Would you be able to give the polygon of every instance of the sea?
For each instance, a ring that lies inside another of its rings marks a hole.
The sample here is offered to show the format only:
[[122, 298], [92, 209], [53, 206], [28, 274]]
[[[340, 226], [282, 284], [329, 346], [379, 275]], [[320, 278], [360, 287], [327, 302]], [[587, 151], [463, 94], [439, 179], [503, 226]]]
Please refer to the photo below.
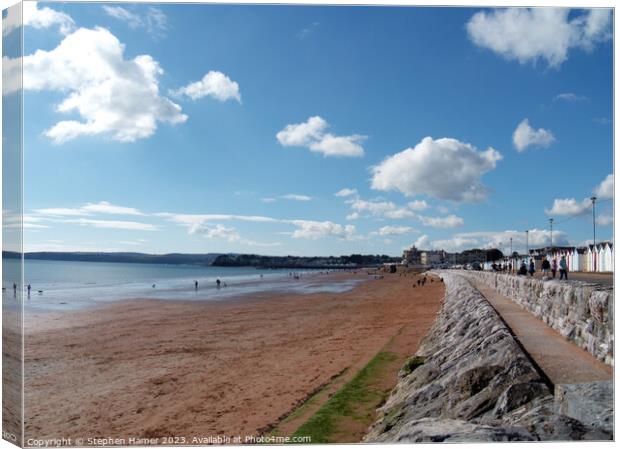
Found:
[[[30, 296], [25, 287], [23, 294], [25, 308], [49, 310], [72, 310], [90, 307], [119, 300], [141, 298], [173, 300], [218, 301], [264, 292], [285, 293], [300, 293], [343, 292], [353, 288], [362, 280], [358, 279], [337, 280], [325, 277], [326, 270], [257, 269], [250, 267], [222, 267], [186, 265], [66, 261], [26, 260], [24, 264], [24, 286], [31, 285]], [[19, 284], [20, 260], [3, 258], [3, 305], [7, 307], [19, 304], [13, 290], [13, 281]], [[219, 278], [221, 287], [216, 286]], [[194, 286], [198, 280], [198, 289]]]

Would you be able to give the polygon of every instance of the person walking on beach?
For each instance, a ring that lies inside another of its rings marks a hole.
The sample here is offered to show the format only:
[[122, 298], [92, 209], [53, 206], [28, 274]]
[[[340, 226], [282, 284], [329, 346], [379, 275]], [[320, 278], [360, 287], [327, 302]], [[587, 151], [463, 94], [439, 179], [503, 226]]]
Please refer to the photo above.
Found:
[[27, 288], [27, 292], [28, 298], [30, 298], [31, 288], [31, 284], [28, 284]]
[[557, 259], [555, 257], [552, 262], [551, 267], [552, 276], [555, 280], [556, 274], [556, 273], [558, 269]]
[[567, 273], [567, 265], [565, 257], [566, 256], [562, 256], [560, 262], [560, 279], [561, 281], [564, 277], [565, 280], [568, 280]]
[[195, 290], [198, 290], [198, 282], [196, 279], [194, 282]]
[[530, 259], [529, 270], [530, 275], [533, 277], [534, 277], [535, 269], [535, 264], [533, 259]]
[[550, 272], [551, 267], [550, 263], [546, 257], [544, 257], [541, 265], [541, 269], [543, 276], [544, 277], [548, 276], [549, 270]]
[[221, 280], [220, 282], [219, 277], [216, 281], [216, 285], [218, 289], [221, 287]]
[[14, 297], [16, 297], [16, 293], [17, 287], [15, 281], [13, 284]]

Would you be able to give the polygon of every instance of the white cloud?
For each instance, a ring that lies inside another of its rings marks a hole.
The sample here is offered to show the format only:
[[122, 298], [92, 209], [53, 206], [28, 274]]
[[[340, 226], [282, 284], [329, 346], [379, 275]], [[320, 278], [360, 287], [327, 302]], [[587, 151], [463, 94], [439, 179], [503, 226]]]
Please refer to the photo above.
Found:
[[470, 249], [479, 245], [479, 241], [476, 239], [461, 237], [454, 237], [450, 239], [434, 240], [430, 246], [434, 249], [442, 249], [449, 252], [458, 252], [462, 251], [466, 249]]
[[357, 195], [358, 192], [357, 189], [344, 188], [334, 194], [336, 196], [342, 197], [346, 197], [350, 196]]
[[129, 207], [120, 206], [112, 204], [106, 201], [102, 201], [98, 203], [87, 203], [83, 206], [76, 208], [49, 208], [35, 209], [34, 211], [37, 215], [45, 217], [72, 216], [86, 216], [99, 213], [100, 214], [131, 215], [146, 215], [137, 209]]
[[[476, 239], [479, 243], [477, 246], [481, 248], [497, 248], [508, 254], [510, 251], [510, 238], [512, 238], [513, 251], [525, 252], [526, 244], [526, 235], [525, 231], [505, 230], [507, 231], [489, 231], [458, 233], [453, 236], [468, 239]], [[541, 230], [535, 228], [528, 231], [527, 242], [530, 249], [538, 247], [548, 246], [550, 243], [550, 229]], [[553, 229], [553, 244], [556, 246], [569, 246], [569, 241], [566, 232], [557, 229]], [[475, 247], [475, 244], [470, 247]]]
[[461, 226], [464, 224], [464, 220], [462, 218], [455, 215], [451, 215], [443, 217], [434, 217], [424, 216], [418, 215], [417, 218], [426, 226], [440, 228], [451, 228]]
[[396, 211], [397, 207], [393, 202], [383, 201], [369, 201], [358, 198], [353, 200], [348, 201], [351, 205], [352, 209], [358, 212], [367, 212], [375, 216], [382, 216], [389, 212]]
[[516, 60], [523, 64], [540, 60], [545, 60], [549, 66], [558, 68], [567, 58], [570, 48], [581, 48], [589, 52], [599, 43], [611, 39], [611, 9], [591, 9], [569, 21], [570, 10], [565, 8], [512, 8], [478, 12], [471, 17], [466, 26], [470, 40], [479, 47], [487, 48], [509, 60]]
[[373, 235], [386, 236], [399, 235], [403, 235], [411, 233], [418, 232], [417, 230], [408, 226], [384, 226], [379, 229], [370, 233]]
[[429, 208], [429, 206], [426, 201], [422, 200], [416, 200], [407, 204], [408, 208], [412, 210], [417, 211], [425, 210]]
[[291, 223], [298, 227], [291, 235], [294, 238], [301, 238], [314, 240], [325, 237], [332, 236], [338, 237], [344, 239], [352, 239], [356, 231], [355, 225], [348, 225], [344, 226], [330, 221], [322, 221], [324, 222], [305, 220], [292, 220]]
[[141, 16], [137, 14], [131, 12], [125, 8], [118, 6], [103, 5], [102, 8], [106, 14], [114, 18], [124, 22], [131, 28], [135, 29], [136, 28], [143, 26], [143, 21]]
[[354, 212], [352, 213], [347, 215], [346, 218], [348, 220], [354, 220], [359, 219], [360, 215], [358, 212]]
[[602, 226], [612, 225], [614, 220], [612, 215], [608, 213], [603, 213], [605, 214], [601, 214], [596, 217], [596, 223]]
[[67, 219], [62, 221], [65, 223], [73, 223], [85, 226], [90, 226], [98, 228], [104, 228], [128, 230], [153, 231], [158, 230], [157, 226], [151, 224], [131, 221], [122, 221], [102, 220], [79, 218], [77, 219]]
[[275, 198], [267, 197], [265, 198], [261, 198], [260, 201], [264, 203], [273, 203], [277, 201]]
[[89, 214], [80, 208], [42, 208], [40, 209], [36, 209], [33, 211], [37, 214], [45, 216], [84, 216]]
[[281, 196], [281, 198], [289, 200], [305, 202], [313, 200], [312, 199], [312, 197], [306, 195], [292, 194], [289, 194]]
[[502, 159], [501, 154], [491, 147], [480, 153], [472, 145], [449, 138], [435, 140], [427, 136], [413, 148], [408, 149], [389, 157], [373, 168], [372, 188], [380, 190], [397, 190], [408, 196], [424, 194], [441, 199], [463, 202], [476, 202], [484, 200], [490, 190], [479, 181], [483, 174], [495, 168], [498, 161]]
[[[585, 198], [579, 202], [573, 198], [567, 198], [565, 199], [554, 199], [553, 206], [549, 209], [545, 209], [545, 213], [548, 215], [567, 215], [572, 216], [581, 215], [587, 212], [591, 209], [591, 198]], [[599, 200], [604, 200], [613, 198], [614, 190], [614, 185], [613, 174], [608, 174], [602, 182], [592, 190]]]
[[330, 156], [337, 157], [360, 157], [364, 155], [364, 150], [360, 143], [366, 140], [366, 136], [360, 135], [338, 136], [325, 132], [329, 125], [324, 119], [319, 116], [314, 116], [309, 118], [306, 122], [297, 124], [290, 124], [276, 134], [277, 141], [283, 146], [302, 146], [307, 148], [311, 151], [321, 153], [326, 157]]
[[563, 101], [571, 103], [574, 103], [580, 101], [584, 101], [588, 99], [588, 97], [584, 96], [580, 96], [574, 93], [568, 92], [567, 93], [563, 93], [559, 94], [554, 97], [553, 101]]
[[425, 234], [423, 235], [422, 235], [415, 241], [414, 245], [419, 249], [430, 249], [430, 241], [429, 237]]
[[[38, 8], [38, 2], [25, 1], [23, 4], [23, 25], [38, 29], [47, 29], [53, 26], [58, 26], [61, 34], [67, 34], [73, 30], [75, 24], [72, 18], [68, 15], [62, 12], [46, 7]], [[9, 34], [14, 30], [21, 26], [20, 13], [19, 8], [8, 8], [7, 15], [3, 20], [3, 37]]]
[[610, 199], [614, 197], [614, 181], [613, 174], [609, 174], [594, 190], [595, 195], [600, 199]]
[[119, 6], [115, 6], [103, 5], [102, 7], [105, 13], [110, 16], [127, 24], [132, 29], [145, 29], [153, 38], [159, 38], [164, 36], [168, 28], [168, 18], [160, 9], [150, 5], [146, 10], [141, 10], [141, 14], [137, 14], [128, 10], [129, 9]]
[[157, 128], [158, 122], [177, 124], [185, 121], [188, 117], [181, 113], [181, 108], [167, 98], [160, 96], [158, 78], [163, 72], [158, 63], [150, 55], [140, 55], [131, 60], [124, 59], [124, 45], [106, 29], [101, 28], [89, 29], [81, 28], [64, 38], [56, 48], [50, 51], [40, 50], [24, 58], [24, 89], [37, 91], [42, 90], [58, 91], [67, 95], [56, 108], [60, 113], [77, 113], [84, 121], [68, 120], [58, 122], [44, 133], [57, 144], [71, 140], [83, 135], [106, 135], [119, 142], [130, 142], [151, 136]]
[[529, 146], [547, 148], [555, 141], [555, 137], [551, 131], [541, 128], [534, 130], [530, 125], [528, 119], [524, 119], [516, 128], [513, 134], [513, 142], [518, 151], [522, 152]]
[[222, 72], [216, 71], [209, 71], [202, 79], [170, 92], [178, 96], [184, 95], [194, 100], [209, 96], [223, 102], [229, 100], [235, 100], [241, 104], [241, 96], [238, 83], [232, 80]]
[[138, 210], [134, 208], [114, 205], [106, 201], [102, 201], [98, 203], [88, 203], [80, 209], [86, 212], [99, 213], [109, 214], [128, 215], [145, 215]]
[[577, 202], [574, 198], [569, 198], [567, 199], [555, 199], [551, 208], [552, 209], [545, 209], [545, 213], [548, 215], [567, 215], [572, 216], [579, 215], [583, 214], [589, 210], [591, 205], [591, 201], [585, 197], [581, 202]]

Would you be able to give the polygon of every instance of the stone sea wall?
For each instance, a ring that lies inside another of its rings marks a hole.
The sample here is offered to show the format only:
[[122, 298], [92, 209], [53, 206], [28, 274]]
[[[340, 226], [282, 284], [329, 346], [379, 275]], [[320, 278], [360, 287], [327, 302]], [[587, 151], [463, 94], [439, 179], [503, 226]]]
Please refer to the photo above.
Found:
[[501, 273], [462, 271], [464, 276], [492, 287], [535, 315], [566, 338], [607, 364], [613, 365], [614, 317], [614, 305], [613, 288], [584, 282], [561, 282], [557, 280], [544, 281], [522, 276], [514, 276]]
[[431, 330], [423, 341], [418, 352], [403, 368], [397, 385], [386, 402], [379, 410], [380, 417], [365, 437], [364, 442], [452, 442], [566, 440], [606, 440], [611, 438], [611, 429], [603, 429], [557, 413], [553, 394], [543, 378], [520, 347], [493, 308], [467, 279], [455, 273], [442, 273], [446, 287], [444, 303]]

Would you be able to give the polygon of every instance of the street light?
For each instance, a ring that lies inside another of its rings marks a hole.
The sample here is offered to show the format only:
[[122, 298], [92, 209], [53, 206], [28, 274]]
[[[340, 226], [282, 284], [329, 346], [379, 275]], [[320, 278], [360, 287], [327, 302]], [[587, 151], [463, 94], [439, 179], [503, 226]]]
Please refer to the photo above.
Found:
[[529, 230], [527, 230], [525, 231], [526, 235], [526, 258], [529, 257]]
[[554, 219], [552, 218], [549, 219], [550, 225], [550, 243], [551, 251], [553, 254], [553, 223]]
[[595, 247], [596, 243], [596, 236], [595, 217], [595, 203], [598, 197], [594, 196], [589, 199], [592, 201], [592, 207], [593, 227], [593, 244]]

